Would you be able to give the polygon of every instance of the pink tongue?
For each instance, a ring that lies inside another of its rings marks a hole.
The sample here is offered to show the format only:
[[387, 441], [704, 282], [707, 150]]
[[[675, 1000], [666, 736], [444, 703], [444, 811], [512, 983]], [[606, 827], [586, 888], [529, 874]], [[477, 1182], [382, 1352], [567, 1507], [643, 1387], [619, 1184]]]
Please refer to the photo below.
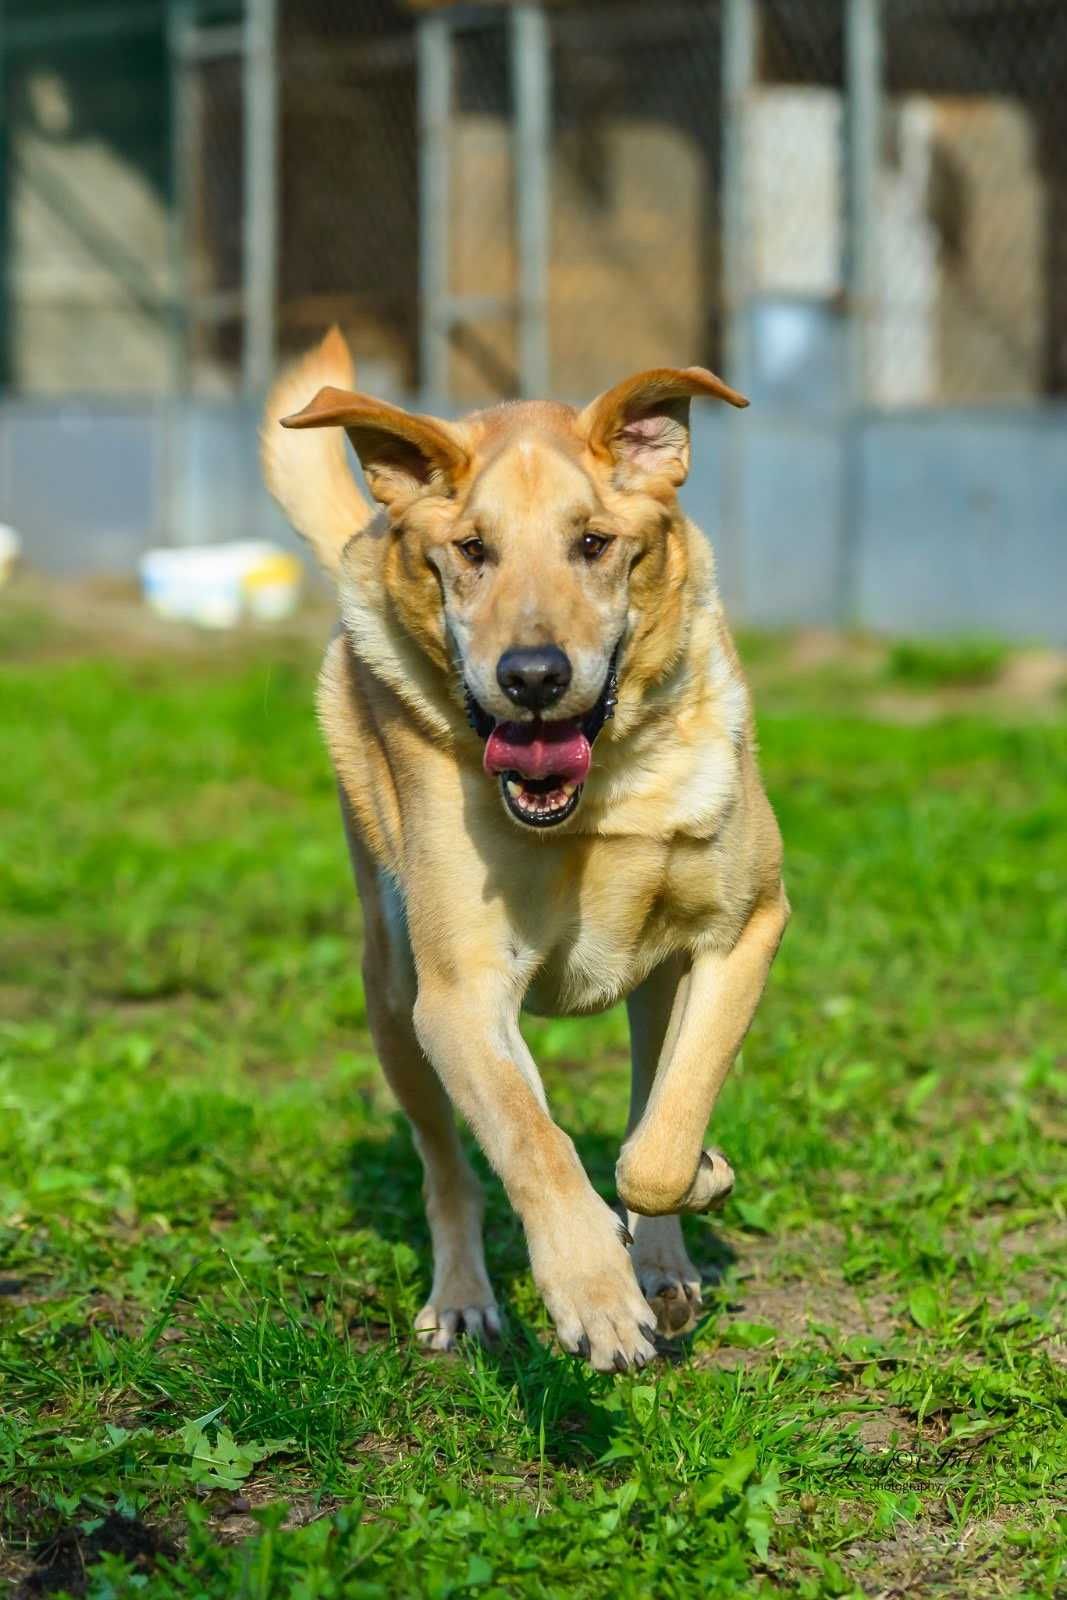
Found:
[[484, 753], [484, 769], [490, 776], [513, 770], [529, 779], [541, 779], [551, 775], [566, 781], [581, 783], [587, 777], [591, 759], [590, 744], [575, 720], [557, 722], [503, 723], [498, 725], [489, 736]]

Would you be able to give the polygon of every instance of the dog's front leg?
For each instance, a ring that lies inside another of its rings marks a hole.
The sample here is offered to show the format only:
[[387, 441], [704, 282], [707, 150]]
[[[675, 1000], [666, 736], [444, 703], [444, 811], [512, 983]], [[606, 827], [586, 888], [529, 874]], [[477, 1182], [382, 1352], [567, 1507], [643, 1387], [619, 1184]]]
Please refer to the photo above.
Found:
[[501, 1179], [526, 1231], [533, 1274], [565, 1350], [586, 1355], [597, 1370], [637, 1368], [653, 1357], [653, 1319], [638, 1286], [616, 1216], [592, 1188], [571, 1141], [550, 1117], [539, 1075], [518, 1028], [519, 998], [506, 972], [486, 971], [464, 976], [462, 982], [422, 978], [414, 1017], [419, 1042]]
[[704, 1134], [719, 1090], [746, 1034], [788, 919], [788, 904], [782, 891], [757, 906], [732, 950], [727, 955], [711, 952], [698, 955], [679, 983], [658, 1066], [641, 1119], [624, 1144], [616, 1170], [618, 1193], [630, 1211], [650, 1216], [709, 1209], [733, 1184], [729, 1167], [718, 1152], [702, 1150]]

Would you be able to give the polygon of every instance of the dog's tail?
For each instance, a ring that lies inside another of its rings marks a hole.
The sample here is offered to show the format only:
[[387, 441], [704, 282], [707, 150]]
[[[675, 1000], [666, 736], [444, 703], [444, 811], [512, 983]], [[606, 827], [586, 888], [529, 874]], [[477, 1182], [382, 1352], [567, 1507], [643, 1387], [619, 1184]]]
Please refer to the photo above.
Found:
[[260, 456], [265, 483], [295, 529], [309, 542], [323, 567], [333, 576], [337, 573], [344, 544], [369, 521], [373, 512], [358, 488], [347, 458], [346, 434], [341, 427], [296, 431], [279, 427], [279, 419], [303, 408], [324, 385], [350, 390], [354, 383], [354, 366], [349, 348], [338, 327], [332, 327], [320, 344], [281, 374], [268, 396], [260, 433]]

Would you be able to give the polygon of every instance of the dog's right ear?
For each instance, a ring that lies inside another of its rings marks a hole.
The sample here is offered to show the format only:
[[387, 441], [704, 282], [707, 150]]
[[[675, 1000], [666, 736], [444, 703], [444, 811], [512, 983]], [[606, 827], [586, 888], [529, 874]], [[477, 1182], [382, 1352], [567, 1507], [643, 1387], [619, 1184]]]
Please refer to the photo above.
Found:
[[426, 490], [451, 488], [470, 465], [470, 453], [459, 430], [436, 418], [413, 413], [370, 396], [325, 386], [303, 410], [281, 419], [281, 425], [288, 428], [344, 427], [360, 460], [370, 491], [381, 505], [391, 507]]

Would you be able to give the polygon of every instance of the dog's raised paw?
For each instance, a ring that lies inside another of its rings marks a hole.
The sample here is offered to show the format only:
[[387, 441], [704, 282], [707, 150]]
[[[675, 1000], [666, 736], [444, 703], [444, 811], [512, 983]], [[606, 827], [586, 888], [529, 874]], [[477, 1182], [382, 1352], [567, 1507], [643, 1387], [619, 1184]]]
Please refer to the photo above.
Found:
[[723, 1206], [734, 1188], [734, 1174], [729, 1162], [723, 1153], [710, 1147], [702, 1152], [696, 1175], [686, 1197], [678, 1209], [689, 1212], [703, 1212]]
[[487, 1345], [496, 1341], [501, 1335], [501, 1318], [495, 1303], [457, 1307], [438, 1307], [430, 1301], [416, 1316], [414, 1326], [417, 1341], [423, 1349], [444, 1352], [454, 1350], [460, 1338], [465, 1337]]

